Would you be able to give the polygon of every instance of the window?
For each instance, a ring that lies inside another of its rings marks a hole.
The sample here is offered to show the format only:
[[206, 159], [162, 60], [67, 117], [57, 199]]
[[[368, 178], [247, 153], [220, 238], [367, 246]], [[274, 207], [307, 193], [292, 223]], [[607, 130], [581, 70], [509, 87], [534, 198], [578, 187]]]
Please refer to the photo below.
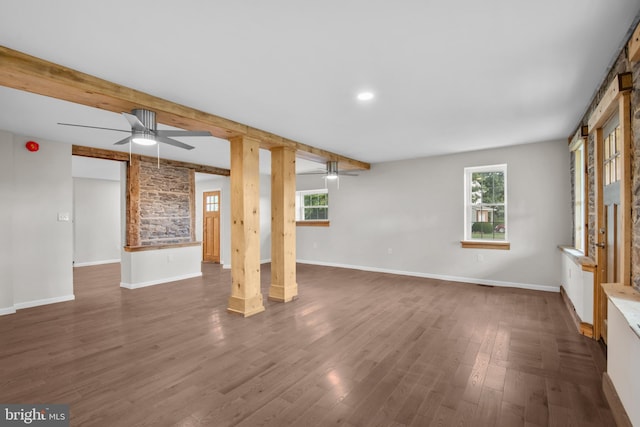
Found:
[[585, 152], [583, 139], [579, 139], [571, 145], [574, 161], [574, 174], [573, 178], [574, 190], [573, 194], [574, 198], [574, 247], [584, 253], [585, 249], [585, 166]]
[[219, 211], [219, 195], [215, 194], [216, 195], [208, 195], [206, 196], [205, 207], [205, 211], [208, 212], [215, 212]]
[[321, 189], [317, 190], [296, 191], [296, 221], [304, 222], [305, 221], [329, 221], [329, 197], [327, 189]]
[[603, 141], [604, 150], [603, 177], [605, 186], [618, 182], [621, 178], [622, 172], [621, 168], [622, 164], [621, 153], [621, 142], [619, 122], [616, 115], [615, 119], [606, 124], [603, 129], [604, 143]]
[[465, 168], [465, 241], [473, 241], [506, 242], [508, 230], [507, 217], [507, 165], [494, 165], [489, 166]]

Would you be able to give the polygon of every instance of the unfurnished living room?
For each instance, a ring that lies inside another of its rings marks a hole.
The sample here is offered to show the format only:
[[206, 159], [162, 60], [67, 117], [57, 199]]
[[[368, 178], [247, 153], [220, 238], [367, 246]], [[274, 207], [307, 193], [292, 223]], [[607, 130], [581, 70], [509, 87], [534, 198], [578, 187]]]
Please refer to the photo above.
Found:
[[0, 349], [0, 425], [121, 426], [640, 426], [640, 0], [542, 1], [370, 2], [111, 1], [107, 2], [3, 0], [0, 5]]

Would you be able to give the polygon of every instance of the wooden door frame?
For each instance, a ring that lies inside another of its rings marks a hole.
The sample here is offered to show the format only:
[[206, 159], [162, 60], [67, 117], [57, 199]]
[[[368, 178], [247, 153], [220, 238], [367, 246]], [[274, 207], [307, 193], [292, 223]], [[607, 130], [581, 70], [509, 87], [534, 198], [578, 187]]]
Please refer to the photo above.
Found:
[[596, 273], [594, 279], [594, 339], [599, 339], [607, 332], [602, 329], [605, 316], [604, 305], [608, 302], [601, 286], [605, 265], [605, 248], [597, 246], [603, 242], [601, 230], [606, 227], [604, 220], [604, 204], [602, 187], [603, 183], [603, 155], [602, 151], [603, 137], [603, 127], [612, 118], [614, 114], [618, 114], [620, 130], [622, 140], [620, 157], [622, 161], [622, 173], [620, 184], [621, 231], [619, 238], [623, 240], [620, 245], [618, 272], [619, 282], [625, 285], [630, 285], [631, 281], [631, 151], [631, 114], [630, 91], [633, 85], [631, 73], [623, 73], [617, 75], [608, 87], [601, 100], [589, 118], [588, 123], [589, 132], [594, 134], [594, 186], [596, 227], [594, 231], [595, 241], [588, 244], [595, 244]]

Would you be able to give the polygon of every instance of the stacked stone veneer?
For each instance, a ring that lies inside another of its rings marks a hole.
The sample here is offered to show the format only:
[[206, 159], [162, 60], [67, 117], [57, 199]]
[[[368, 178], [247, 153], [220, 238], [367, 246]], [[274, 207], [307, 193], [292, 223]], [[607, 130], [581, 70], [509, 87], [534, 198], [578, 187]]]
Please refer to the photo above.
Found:
[[632, 70], [633, 76], [633, 88], [631, 96], [631, 130], [633, 147], [631, 151], [632, 157], [632, 216], [632, 282], [633, 286], [640, 290], [640, 62], [633, 64]]
[[148, 159], [142, 159], [140, 165], [139, 179], [140, 197], [140, 221], [139, 229], [141, 245], [158, 245], [191, 242], [192, 238], [191, 208], [192, 204], [192, 182], [191, 178], [192, 170], [186, 168], [167, 165], [163, 163], [158, 169], [156, 162]]
[[[632, 194], [632, 284], [640, 290], [640, 63], [631, 63], [628, 59], [626, 46], [621, 51], [606, 78], [603, 82], [582, 119], [580, 125], [587, 125], [588, 119], [592, 112], [600, 101], [607, 88], [618, 73], [632, 72], [633, 78], [633, 87], [631, 97], [631, 141], [632, 148], [631, 152]], [[588, 213], [588, 252], [592, 257], [596, 252], [596, 227], [595, 223], [596, 209], [594, 187], [595, 189], [594, 134], [591, 128], [587, 145], [588, 153], [587, 161], [588, 173]]]

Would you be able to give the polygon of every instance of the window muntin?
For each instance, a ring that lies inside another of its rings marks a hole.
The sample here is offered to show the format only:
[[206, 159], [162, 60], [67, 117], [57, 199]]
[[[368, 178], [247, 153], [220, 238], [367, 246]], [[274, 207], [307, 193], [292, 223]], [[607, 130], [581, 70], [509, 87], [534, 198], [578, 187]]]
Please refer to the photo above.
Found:
[[206, 212], [215, 212], [219, 211], [219, 196], [217, 195], [209, 195], [211, 196], [206, 196], [206, 204], [205, 208]]
[[507, 165], [493, 165], [491, 166], [473, 167], [465, 168], [465, 240], [492, 241], [506, 241], [508, 232], [507, 219]]
[[607, 124], [603, 130], [604, 142], [603, 140], [604, 150], [603, 173], [604, 185], [609, 185], [614, 183], [620, 181], [622, 173], [621, 145], [620, 128], [618, 119]]
[[320, 189], [316, 190], [296, 191], [296, 221], [329, 221], [329, 197], [327, 189]]

